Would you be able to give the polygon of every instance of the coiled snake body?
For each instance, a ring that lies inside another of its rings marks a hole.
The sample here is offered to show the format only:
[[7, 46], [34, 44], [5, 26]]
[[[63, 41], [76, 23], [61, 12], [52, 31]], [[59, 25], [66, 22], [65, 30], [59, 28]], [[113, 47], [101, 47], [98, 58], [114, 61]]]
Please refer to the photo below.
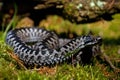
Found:
[[[48, 66], [64, 62], [66, 61], [75, 62], [75, 63], [78, 62], [82, 61], [82, 55], [86, 55], [86, 59], [89, 55], [90, 58], [90, 54], [96, 52], [96, 49], [94, 48], [98, 48], [100, 43], [101, 43], [101, 37], [94, 37], [90, 35], [82, 36], [72, 39], [59, 39], [57, 35], [54, 33], [50, 31], [48, 31], [44, 29], [33, 27], [31, 28], [26, 28], [16, 29], [9, 31], [6, 37], [6, 43], [12, 47], [16, 55], [23, 61], [25, 65], [32, 66], [36, 65], [39, 66]], [[75, 58], [72, 60], [70, 59]]]

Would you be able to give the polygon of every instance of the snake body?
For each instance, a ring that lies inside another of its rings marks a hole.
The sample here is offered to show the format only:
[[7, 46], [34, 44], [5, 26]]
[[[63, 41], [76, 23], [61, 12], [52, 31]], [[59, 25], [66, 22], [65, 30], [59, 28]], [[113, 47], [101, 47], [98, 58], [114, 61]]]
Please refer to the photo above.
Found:
[[[36, 65], [41, 67], [42, 66], [48, 66], [53, 65], [64, 62], [71, 59], [73, 56], [75, 62], [81, 60], [81, 55], [84, 54], [90, 54], [84, 51], [93, 51], [94, 47], [96, 48], [96, 44], [97, 45], [101, 43], [101, 37], [94, 37], [90, 35], [82, 36], [76, 38], [70, 39], [59, 39], [57, 35], [54, 33], [50, 31], [43, 29], [35, 27], [31, 27], [33, 28], [25, 28], [15, 29], [8, 32], [6, 38], [6, 42], [9, 46], [13, 48], [15, 54], [23, 61], [25, 65], [32, 66]], [[94, 51], [95, 53], [95, 50]]]

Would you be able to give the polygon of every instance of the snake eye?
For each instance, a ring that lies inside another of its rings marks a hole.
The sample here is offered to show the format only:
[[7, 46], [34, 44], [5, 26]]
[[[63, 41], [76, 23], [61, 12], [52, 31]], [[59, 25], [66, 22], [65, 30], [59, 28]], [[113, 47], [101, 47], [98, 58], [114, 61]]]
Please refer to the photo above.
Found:
[[85, 44], [93, 41], [93, 37], [88, 35], [89, 36], [85, 36], [84, 39]]

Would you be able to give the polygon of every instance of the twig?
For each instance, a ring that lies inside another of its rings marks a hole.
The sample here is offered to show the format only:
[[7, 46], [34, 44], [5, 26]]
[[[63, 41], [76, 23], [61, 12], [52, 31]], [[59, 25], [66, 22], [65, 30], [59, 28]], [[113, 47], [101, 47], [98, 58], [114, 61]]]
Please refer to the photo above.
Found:
[[112, 62], [111, 62], [109, 57], [104, 53], [103, 52], [103, 56], [105, 60], [110, 66], [114, 71], [120, 71], [120, 69], [119, 69], [112, 64]]

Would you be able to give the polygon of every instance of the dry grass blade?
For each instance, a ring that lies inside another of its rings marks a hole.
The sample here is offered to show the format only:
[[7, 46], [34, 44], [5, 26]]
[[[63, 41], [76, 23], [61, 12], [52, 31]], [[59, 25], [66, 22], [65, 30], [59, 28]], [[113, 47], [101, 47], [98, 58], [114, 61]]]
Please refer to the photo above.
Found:
[[41, 74], [51, 75], [55, 75], [57, 70], [57, 66], [53, 67], [43, 67], [31, 69], [32, 71], [36, 71]]
[[27, 70], [28, 69], [24, 66], [22, 61], [10, 50], [8, 48], [7, 51], [8, 55], [9, 55], [20, 65], [23, 69]]

